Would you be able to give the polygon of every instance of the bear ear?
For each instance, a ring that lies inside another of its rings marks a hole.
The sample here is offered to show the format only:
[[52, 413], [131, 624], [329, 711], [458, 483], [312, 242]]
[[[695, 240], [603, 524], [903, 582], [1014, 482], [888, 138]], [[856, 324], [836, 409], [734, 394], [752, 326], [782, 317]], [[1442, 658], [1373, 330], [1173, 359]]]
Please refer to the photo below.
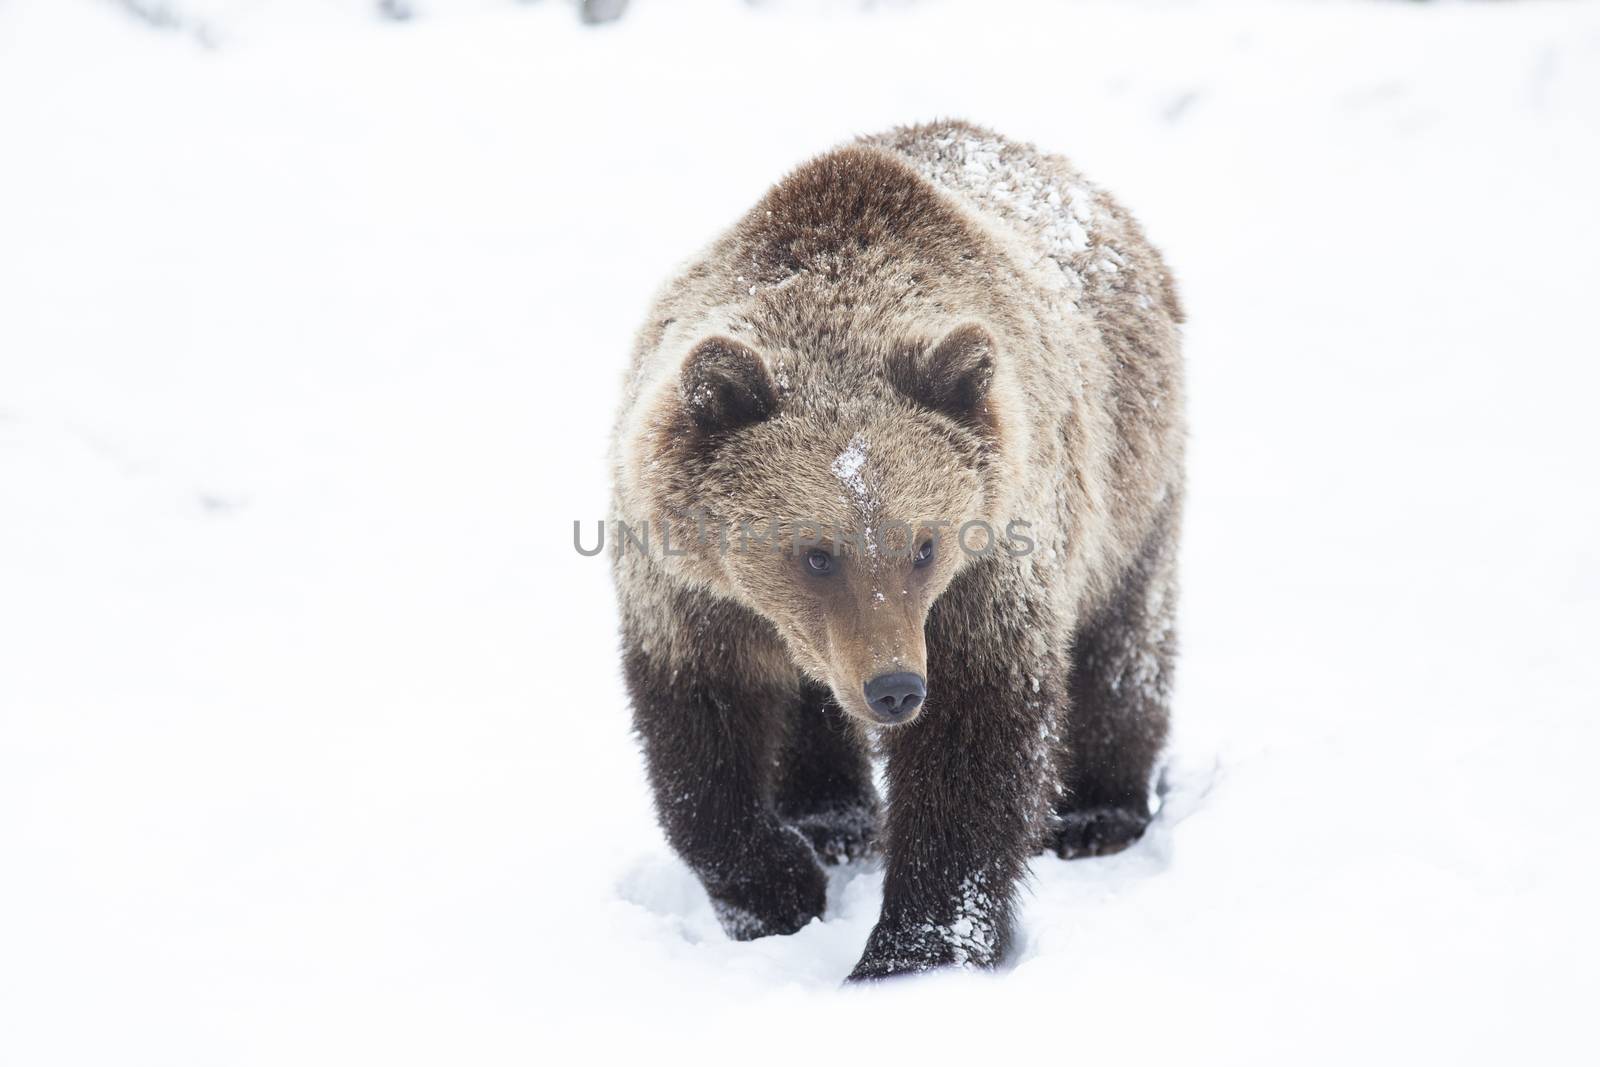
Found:
[[763, 421], [777, 410], [777, 394], [771, 377], [758, 354], [740, 342], [714, 335], [697, 343], [684, 362], [680, 376], [681, 397], [686, 411], [702, 430], [709, 433], [724, 432]]
[[995, 340], [987, 329], [976, 323], [966, 323], [956, 327], [930, 349], [908, 349], [891, 358], [888, 368], [891, 381], [902, 393], [921, 404], [961, 421], [969, 421], [978, 416], [980, 406], [988, 394], [994, 371]]

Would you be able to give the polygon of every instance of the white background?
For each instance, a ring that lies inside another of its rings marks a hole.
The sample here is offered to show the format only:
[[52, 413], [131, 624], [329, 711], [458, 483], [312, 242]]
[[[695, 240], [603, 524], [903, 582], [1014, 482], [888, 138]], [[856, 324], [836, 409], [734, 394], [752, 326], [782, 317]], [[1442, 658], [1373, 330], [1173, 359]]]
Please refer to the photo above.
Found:
[[[5, 1064], [563, 1063], [576, 1044], [660, 1061], [1036, 1062], [1573, 1062], [1592, 1054], [1595, 866], [1587, 787], [1597, 745], [1596, 248], [1600, 232], [1600, 10], [1582, 3], [831, 3], [638, 0], [620, 25], [585, 30], [568, 4], [433, 0], [400, 26], [353, 2], [195, 0], [204, 27], [161, 33], [90, 0], [9, 0], [0, 4], [0, 1055]], [[730, 944], [654, 825], [616, 665], [615, 611], [605, 563], [573, 552], [571, 522], [606, 513], [605, 448], [628, 343], [655, 285], [796, 162], [858, 132], [949, 114], [1064, 152], [1134, 209], [1173, 263], [1188, 307], [1192, 437], [1180, 687], [1168, 806], [1144, 842], [1117, 858], [1036, 862], [1010, 969], [840, 990], [877, 912], [880, 875], [864, 867], [835, 874], [827, 917], [791, 937]]]

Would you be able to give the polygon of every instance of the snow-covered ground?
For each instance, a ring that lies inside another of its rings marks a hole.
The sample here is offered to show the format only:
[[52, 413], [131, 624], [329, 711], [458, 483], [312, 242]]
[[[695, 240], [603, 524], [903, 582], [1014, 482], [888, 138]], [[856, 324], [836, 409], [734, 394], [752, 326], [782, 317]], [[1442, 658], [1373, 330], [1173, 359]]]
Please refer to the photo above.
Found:
[[[17, 1064], [565, 1063], [576, 1048], [705, 1062], [1095, 1062], [1577, 1062], [1593, 1056], [1596, 865], [1586, 786], [1600, 741], [1594, 684], [1600, 601], [1595, 261], [1600, 231], [1600, 9], [1581, 3], [935, 3], [878, 5], [639, 0], [619, 25], [584, 30], [568, 4], [436, 0], [403, 26], [366, 17], [363, 4], [209, 2], [219, 47], [156, 31], [91, 0], [0, 2], [0, 1063]], [[1175, 265], [1188, 306], [1193, 428], [1179, 713], [1167, 807], [1144, 843], [1107, 860], [1038, 860], [1011, 969], [840, 990], [876, 914], [880, 876], [869, 868], [837, 873], [826, 919], [790, 937], [731, 944], [654, 825], [618, 676], [608, 571], [572, 550], [572, 522], [605, 514], [605, 442], [629, 337], [656, 282], [798, 160], [855, 133], [943, 114], [967, 117], [1065, 152], [1134, 208]]]

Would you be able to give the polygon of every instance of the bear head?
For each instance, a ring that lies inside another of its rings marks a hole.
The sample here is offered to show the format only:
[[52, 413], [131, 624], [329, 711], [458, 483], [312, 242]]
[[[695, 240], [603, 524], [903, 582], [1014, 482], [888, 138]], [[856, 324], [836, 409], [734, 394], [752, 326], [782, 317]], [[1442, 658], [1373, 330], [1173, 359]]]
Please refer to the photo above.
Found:
[[[994, 333], [978, 322], [956, 322], [925, 337], [852, 353], [829, 370], [815, 362], [789, 366], [728, 335], [705, 336], [690, 347], [663, 402], [639, 466], [650, 471], [651, 502], [677, 545], [679, 572], [748, 607], [771, 624], [801, 671], [829, 686], [843, 710], [877, 726], [909, 723], [928, 700], [925, 630], [931, 607], [962, 571], [995, 550], [995, 440], [1000, 431], [990, 398], [996, 370]], [[958, 536], [975, 519], [990, 529]]]

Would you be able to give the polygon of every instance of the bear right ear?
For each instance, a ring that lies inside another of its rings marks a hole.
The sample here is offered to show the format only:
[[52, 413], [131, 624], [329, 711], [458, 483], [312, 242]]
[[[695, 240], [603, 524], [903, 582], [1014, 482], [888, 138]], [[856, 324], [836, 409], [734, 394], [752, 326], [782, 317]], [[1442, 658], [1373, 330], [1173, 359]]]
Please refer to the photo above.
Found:
[[776, 411], [778, 400], [773, 381], [759, 355], [739, 341], [714, 335], [697, 343], [685, 360], [680, 375], [680, 391], [685, 410], [705, 433], [724, 432], [766, 420]]

